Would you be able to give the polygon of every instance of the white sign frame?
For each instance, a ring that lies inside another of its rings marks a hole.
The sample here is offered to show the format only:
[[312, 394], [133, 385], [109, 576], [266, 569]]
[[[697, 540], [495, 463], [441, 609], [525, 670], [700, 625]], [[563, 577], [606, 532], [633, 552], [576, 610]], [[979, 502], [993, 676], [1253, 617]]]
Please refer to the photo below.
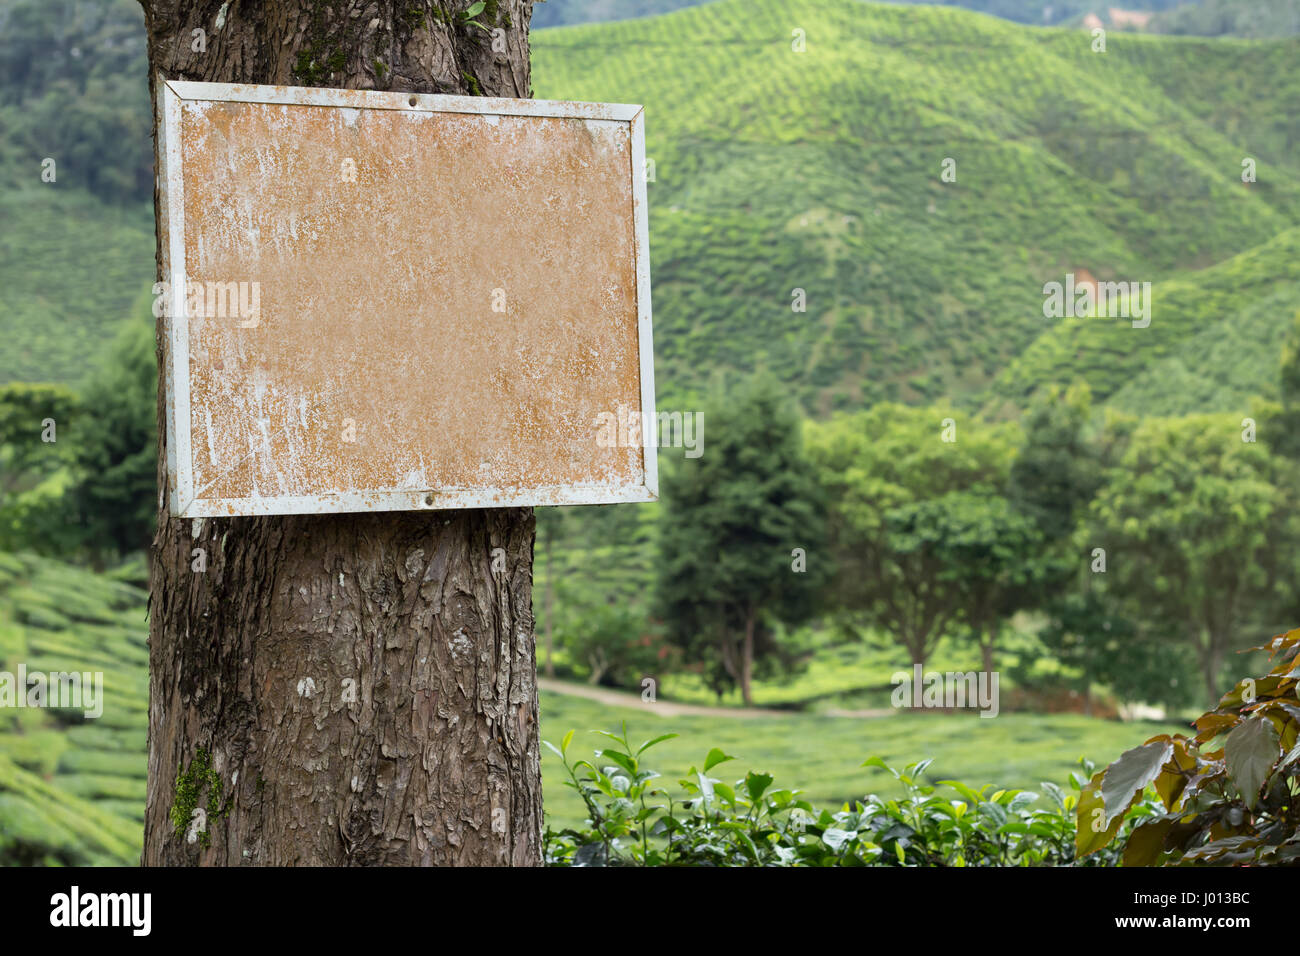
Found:
[[635, 260], [641, 420], [656, 422], [653, 356], [643, 106], [377, 91], [175, 81], [157, 77], [157, 163], [161, 273], [172, 297], [164, 314], [166, 352], [159, 385], [165, 390], [168, 494], [172, 516], [178, 518], [623, 503], [658, 501], [657, 436], [643, 437], [643, 484], [617, 487], [602, 484], [552, 485], [520, 491], [495, 488], [382, 489], [293, 496], [220, 499], [202, 498], [195, 492], [192, 462], [188, 320], [185, 305], [186, 287], [183, 158], [180, 135], [181, 107], [184, 101], [236, 102], [508, 116], [572, 118], [623, 122], [629, 124]]

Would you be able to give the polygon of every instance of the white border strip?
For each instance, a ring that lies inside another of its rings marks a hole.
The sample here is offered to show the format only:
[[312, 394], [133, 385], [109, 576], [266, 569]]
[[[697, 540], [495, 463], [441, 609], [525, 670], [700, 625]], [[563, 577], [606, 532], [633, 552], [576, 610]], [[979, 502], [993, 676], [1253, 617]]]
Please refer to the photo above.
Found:
[[193, 81], [167, 81], [166, 85], [182, 100], [218, 101], [416, 111], [543, 117], [596, 119], [630, 122], [642, 109], [640, 105], [593, 103], [400, 92], [197, 82]]
[[186, 513], [175, 518], [392, 511], [431, 511], [454, 509], [634, 503], [656, 501], [659, 497], [644, 486], [616, 488], [607, 486], [554, 485], [528, 489], [476, 489], [344, 492], [301, 496], [283, 496], [229, 499], [194, 499]]
[[658, 500], [657, 435], [643, 439], [643, 484], [635, 486], [552, 485], [529, 489], [430, 489], [366, 491], [232, 499], [196, 498], [192, 464], [188, 325], [185, 316], [186, 265], [185, 261], [184, 196], [180, 122], [182, 101], [217, 101], [535, 117], [571, 118], [629, 123], [632, 188], [641, 408], [643, 421], [658, 422], [655, 407], [643, 108], [639, 106], [558, 101], [173, 81], [157, 78], [158, 141], [157, 146], [163, 280], [170, 282], [170, 316], [164, 319], [167, 352], [165, 365], [167, 458], [171, 514], [179, 518], [228, 516], [604, 504]]
[[644, 111], [639, 108], [630, 121], [635, 255], [642, 422], [656, 432], [642, 437], [645, 486], [654, 497], [658, 498], [657, 447], [658, 443], [655, 395], [648, 223], [648, 208], [644, 124]]
[[185, 318], [186, 265], [184, 247], [184, 194], [180, 126], [181, 104], [170, 83], [162, 82], [159, 86], [161, 121], [158, 127], [159, 196], [163, 207], [159, 217], [166, 229], [161, 244], [163, 281], [169, 283], [170, 302], [164, 319], [167, 341], [168, 408], [167, 412], [168, 476], [171, 481], [171, 511], [173, 515], [185, 516], [194, 497], [191, 450], [188, 322]]

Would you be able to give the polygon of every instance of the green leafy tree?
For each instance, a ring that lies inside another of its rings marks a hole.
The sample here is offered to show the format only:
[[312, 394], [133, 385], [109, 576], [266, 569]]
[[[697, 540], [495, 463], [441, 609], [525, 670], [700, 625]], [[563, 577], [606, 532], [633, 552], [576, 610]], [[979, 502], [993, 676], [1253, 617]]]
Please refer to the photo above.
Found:
[[947, 559], [948, 577], [960, 596], [960, 618], [980, 652], [984, 672], [993, 672], [996, 643], [1007, 621], [1019, 611], [1035, 607], [1041, 595], [1046, 566], [1044, 559], [1045, 538], [1034, 522], [1014, 509], [1000, 494], [963, 491], [948, 495], [931, 505], [943, 509], [934, 546]]
[[1283, 497], [1273, 480], [1273, 465], [1266, 450], [1257, 442], [1243, 441], [1239, 418], [1220, 415], [1201, 415], [1175, 419], [1148, 419], [1138, 427], [1124, 456], [1092, 505], [1088, 529], [1094, 546], [1106, 549], [1107, 589], [1123, 600], [1126, 613], [1139, 624], [1142, 639], [1175, 638], [1195, 653], [1209, 696], [1214, 696], [1226, 654], [1244, 646], [1243, 637], [1271, 607], [1268, 568], [1276, 561], [1272, 552], [1284, 542], [1275, 532], [1281, 524]]
[[1195, 666], [1190, 666], [1174, 640], [1139, 634], [1138, 625], [1123, 613], [1117, 602], [1100, 589], [1084, 585], [1073, 588], [1053, 602], [1048, 623], [1039, 633], [1038, 638], [1058, 662], [1078, 674], [1072, 682], [1084, 699], [1085, 713], [1092, 713], [1094, 684], [1104, 685], [1122, 702], [1129, 704], [1144, 702], [1156, 703], [1172, 710], [1188, 705], [1199, 685]]
[[11, 383], [0, 388], [0, 550], [66, 554], [77, 549], [78, 530], [68, 522], [59, 504], [70, 476], [71, 450], [76, 445], [76, 422], [81, 404], [75, 394], [63, 385]]
[[1269, 628], [1280, 629], [1300, 617], [1300, 591], [1295, 586], [1300, 574], [1300, 524], [1300, 457], [1300, 310], [1294, 314], [1284, 341], [1279, 366], [1278, 397], [1276, 401], [1257, 398], [1251, 402], [1250, 418], [1256, 422], [1259, 443], [1278, 458], [1274, 481], [1284, 499], [1279, 509], [1280, 520], [1272, 535], [1278, 545], [1266, 555], [1273, 560], [1268, 568], [1272, 586], [1272, 613]]
[[1049, 620], [1037, 637], [1059, 662], [1077, 675], [1071, 682], [1082, 695], [1086, 712], [1092, 712], [1092, 685], [1102, 683], [1125, 702], [1150, 701], [1173, 706], [1187, 703], [1187, 681], [1170, 667], [1170, 642], [1151, 639], [1139, 640], [1136, 625], [1122, 613], [1114, 596], [1104, 592], [1105, 575], [1093, 575], [1089, 567], [1090, 548], [1078, 532], [1080, 521], [1105, 480], [1106, 463], [1125, 448], [1132, 424], [1111, 418], [1102, 436], [1089, 437], [1090, 390], [1084, 383], [1071, 388], [1049, 387], [1034, 402], [1024, 417], [1025, 439], [1009, 474], [1008, 497], [1018, 511], [1032, 518], [1045, 538], [1034, 565], [1038, 604]]
[[1104, 475], [1097, 448], [1084, 435], [1090, 412], [1090, 392], [1085, 384], [1066, 390], [1057, 387], [1048, 389], [1036, 399], [1025, 416], [1023, 444], [1010, 470], [1007, 495], [1018, 510], [1031, 517], [1049, 539], [1058, 543], [1071, 535], [1081, 514], [1102, 484]]
[[[1005, 611], [1007, 594], [1020, 586], [1012, 569], [1018, 539], [1031, 537], [1029, 523], [1010, 513], [1000, 498], [1017, 443], [1014, 425], [987, 426], [940, 409], [881, 404], [864, 413], [810, 426], [809, 451], [829, 496], [831, 546], [837, 573], [831, 589], [831, 602], [851, 625], [878, 627], [906, 650], [912, 663], [924, 665], [941, 639], [966, 621], [991, 634], [989, 622]], [[989, 611], [967, 608], [975, 596], [985, 600]], [[974, 567], [963, 567], [964, 560], [985, 562]]]
[[828, 559], [823, 544], [824, 526], [817, 485], [803, 451], [800, 419], [779, 383], [761, 374], [728, 393], [715, 395], [704, 410], [707, 438], [700, 457], [680, 461], [663, 475], [660, 550], [659, 606], [670, 637], [695, 661], [708, 666], [715, 690], [737, 684], [747, 705], [753, 702], [751, 685], [756, 660], [777, 656], [774, 622], [797, 623], [811, 616], [819, 583]]
[[8, 0], [0, 6], [0, 125], [7, 133], [0, 145], [0, 167], [16, 153], [58, 158], [58, 182], [68, 180], [82, 184], [101, 199], [126, 205], [147, 201], [153, 189], [152, 158], [149, 146], [150, 112], [146, 84], [148, 77], [143, 16], [139, 4], [126, 0]]
[[132, 321], [125, 326], [85, 389], [83, 413], [72, 458], [76, 481], [69, 493], [88, 551], [99, 557], [124, 554], [148, 547], [154, 524], [156, 506], [156, 429], [157, 373], [153, 330], [150, 324]]
[[560, 640], [572, 661], [586, 667], [588, 683], [639, 690], [645, 677], [653, 678], [657, 686], [675, 663], [674, 648], [665, 641], [657, 623], [649, 620], [642, 607], [614, 600], [567, 608], [564, 622], [561, 626]]
[[7, 497], [31, 488], [68, 463], [67, 449], [72, 446], [70, 441], [59, 442], [58, 438], [70, 439], [69, 425], [80, 404], [77, 397], [67, 386], [15, 382], [0, 387], [0, 495]]

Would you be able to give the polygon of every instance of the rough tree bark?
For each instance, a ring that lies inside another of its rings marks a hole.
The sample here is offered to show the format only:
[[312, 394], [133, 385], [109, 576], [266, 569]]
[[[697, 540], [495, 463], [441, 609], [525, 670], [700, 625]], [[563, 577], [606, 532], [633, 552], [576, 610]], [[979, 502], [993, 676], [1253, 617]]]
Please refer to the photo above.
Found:
[[[225, 519], [182, 522], [167, 513], [165, 448], [159, 447], [159, 517], [151, 569], [149, 784], [143, 860], [144, 865], [320, 864], [341, 865], [538, 865], [542, 822], [531, 587], [534, 525], [531, 509]], [[493, 35], [462, 19], [471, 0], [298, 0], [294, 2], [144, 0], [152, 87], [160, 78], [530, 97], [528, 34], [532, 0], [492, 0], [476, 19], [503, 31], [504, 52], [493, 52]], [[505, 549], [507, 571], [492, 574], [493, 548]]]

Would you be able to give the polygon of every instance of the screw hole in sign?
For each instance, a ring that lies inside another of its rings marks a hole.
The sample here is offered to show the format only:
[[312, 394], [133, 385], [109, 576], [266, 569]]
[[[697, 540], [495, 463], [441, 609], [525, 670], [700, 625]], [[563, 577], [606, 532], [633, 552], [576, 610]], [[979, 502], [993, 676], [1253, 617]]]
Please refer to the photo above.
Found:
[[431, 493], [426, 493], [423, 498], [423, 505], [431, 507], [434, 502], [434, 495]]
[[417, 104], [417, 97], [411, 96], [408, 102], [410, 107], [415, 107]]

